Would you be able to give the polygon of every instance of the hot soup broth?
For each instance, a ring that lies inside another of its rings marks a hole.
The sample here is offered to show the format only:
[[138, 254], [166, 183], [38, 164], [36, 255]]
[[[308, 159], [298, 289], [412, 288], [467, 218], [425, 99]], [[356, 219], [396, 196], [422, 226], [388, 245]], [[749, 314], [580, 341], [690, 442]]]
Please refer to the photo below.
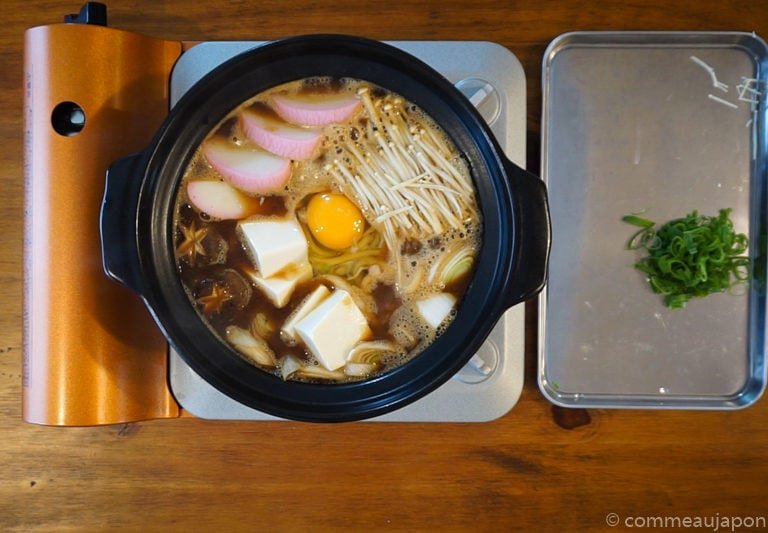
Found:
[[284, 84], [258, 95], [237, 108], [216, 127], [197, 150], [186, 170], [176, 199], [175, 226], [176, 256], [181, 279], [193, 305], [211, 328], [247, 361], [286, 380], [337, 382], [364, 379], [399, 366], [425, 349], [450, 324], [470, 281], [480, 243], [482, 223], [468, 166], [446, 134], [421, 109], [397, 95], [361, 80], [312, 78]]

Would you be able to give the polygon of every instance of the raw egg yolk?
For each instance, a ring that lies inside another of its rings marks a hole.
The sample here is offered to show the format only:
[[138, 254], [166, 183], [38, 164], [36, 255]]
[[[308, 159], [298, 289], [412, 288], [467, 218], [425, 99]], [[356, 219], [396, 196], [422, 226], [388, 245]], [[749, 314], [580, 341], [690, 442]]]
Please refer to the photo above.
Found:
[[307, 207], [307, 224], [314, 238], [325, 247], [335, 250], [344, 250], [354, 244], [363, 235], [365, 221], [359, 208], [344, 195], [336, 193], [322, 193], [313, 195]]

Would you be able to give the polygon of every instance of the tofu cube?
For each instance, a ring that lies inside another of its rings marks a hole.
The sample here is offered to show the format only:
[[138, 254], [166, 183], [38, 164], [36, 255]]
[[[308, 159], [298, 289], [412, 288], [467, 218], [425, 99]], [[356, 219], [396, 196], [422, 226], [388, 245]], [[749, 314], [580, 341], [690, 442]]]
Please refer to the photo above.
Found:
[[436, 329], [445, 320], [452, 310], [456, 302], [456, 298], [452, 294], [446, 293], [438, 293], [416, 302], [416, 305], [421, 316], [430, 326]]
[[238, 225], [238, 234], [255, 264], [262, 278], [270, 278], [290, 265], [297, 265], [308, 263], [308, 247], [305, 236], [296, 218], [283, 219], [279, 218], [254, 218], [242, 221]]
[[366, 318], [357, 306], [349, 293], [343, 290], [335, 290], [331, 296], [326, 299], [294, 326], [296, 333], [322, 366], [329, 370], [335, 370], [345, 365], [349, 352], [359, 342], [370, 335], [370, 330]]
[[300, 265], [292, 265], [283, 269], [277, 274], [268, 278], [264, 278], [254, 271], [247, 272], [248, 276], [268, 299], [278, 308], [284, 307], [288, 302], [297, 284], [312, 277], [312, 266], [306, 262]]
[[301, 303], [284, 324], [281, 331], [282, 336], [284, 340], [289, 343], [296, 343], [297, 341], [295, 326], [321, 303], [330, 296], [331, 293], [327, 287], [320, 285], [307, 297]]

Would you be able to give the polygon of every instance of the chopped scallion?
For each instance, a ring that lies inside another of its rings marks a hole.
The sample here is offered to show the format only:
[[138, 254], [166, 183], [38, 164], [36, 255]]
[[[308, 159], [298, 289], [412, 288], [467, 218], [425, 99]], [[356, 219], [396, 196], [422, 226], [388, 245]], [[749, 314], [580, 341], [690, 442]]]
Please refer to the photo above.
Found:
[[664, 304], [671, 309], [683, 308], [691, 298], [702, 297], [718, 292], [724, 292], [741, 283], [745, 283], [749, 277], [749, 258], [745, 255], [748, 247], [747, 235], [735, 232], [730, 217], [731, 209], [721, 209], [716, 217], [702, 216], [696, 210], [682, 218], [673, 220], [656, 229], [655, 222], [631, 214], [622, 218], [624, 222], [642, 228], [628, 240], [627, 248], [647, 252], [633, 267], [646, 274], [649, 285], [655, 293], [664, 295]]

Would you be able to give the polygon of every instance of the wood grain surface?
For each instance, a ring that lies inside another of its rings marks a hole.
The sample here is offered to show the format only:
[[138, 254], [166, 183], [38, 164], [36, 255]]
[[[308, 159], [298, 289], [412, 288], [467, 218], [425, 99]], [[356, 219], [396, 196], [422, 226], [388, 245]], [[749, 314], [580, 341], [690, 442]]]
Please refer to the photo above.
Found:
[[[0, 205], [0, 287], [0, 530], [154, 530], [158, 531], [317, 530], [457, 530], [606, 531], [608, 513], [619, 515], [619, 529], [634, 523], [625, 519], [662, 516], [696, 517], [768, 517], [765, 495], [768, 484], [768, 400], [738, 412], [564, 410], [550, 405], [536, 387], [535, 305], [528, 304], [525, 389], [516, 407], [500, 420], [483, 424], [377, 424], [316, 425], [287, 422], [213, 422], [194, 419], [165, 420], [96, 428], [49, 428], [25, 424], [21, 419], [21, 369], [23, 178], [22, 35], [27, 27], [61, 22], [63, 15], [80, 9], [77, 1], [5, 0], [0, 41], [0, 107], [5, 113], [0, 125], [2, 201]], [[756, 1], [528, 1], [331, 1], [190, 2], [167, 0], [154, 2], [118, 1], [109, 6], [110, 26], [169, 39], [269, 39], [304, 33], [339, 32], [381, 39], [493, 40], [513, 50], [525, 68], [528, 85], [529, 167], [538, 170], [541, 58], [546, 45], [560, 33], [574, 30], [649, 29], [754, 31], [768, 38], [768, 3]]]

